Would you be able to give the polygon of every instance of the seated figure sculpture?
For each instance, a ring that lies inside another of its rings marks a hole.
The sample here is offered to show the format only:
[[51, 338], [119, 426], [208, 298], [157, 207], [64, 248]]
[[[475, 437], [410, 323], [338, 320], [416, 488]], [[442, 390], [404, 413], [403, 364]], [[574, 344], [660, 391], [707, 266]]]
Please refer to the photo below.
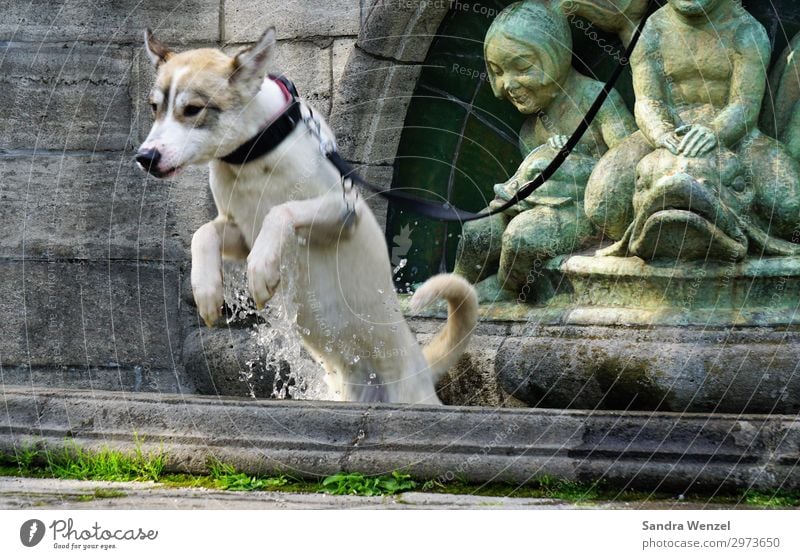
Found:
[[784, 143], [795, 158], [800, 162], [800, 33], [791, 42], [776, 62], [770, 82], [774, 97], [765, 103], [761, 121], [764, 129]]
[[[592, 169], [602, 155], [636, 130], [634, 120], [619, 94], [613, 91], [589, 130], [557, 174], [532, 195], [507, 212], [487, 219], [466, 223], [463, 229], [454, 271], [474, 283], [481, 282], [477, 288], [483, 300], [517, 299], [536, 278], [536, 265], [554, 256], [571, 253], [586, 247], [596, 236], [596, 230], [583, 212], [583, 192]], [[521, 148], [526, 157], [512, 178], [494, 188], [496, 197], [490, 207], [508, 200], [526, 182], [538, 175], [566, 143], [567, 137], [577, 126], [603, 87], [602, 83], [582, 75], [572, 67], [571, 35], [566, 16], [556, 9], [535, 2], [518, 2], [507, 7], [494, 20], [484, 40], [484, 53], [493, 93], [499, 98], [509, 100], [521, 113], [531, 115], [520, 132]]]
[[607, 154], [595, 168], [586, 189], [585, 210], [590, 219], [615, 243], [597, 255], [635, 255], [647, 260], [662, 258], [685, 260], [712, 259], [740, 261], [749, 253], [785, 255], [800, 254], [800, 246], [789, 242], [800, 218], [800, 168], [784, 144], [761, 133], [757, 124], [766, 85], [766, 72], [770, 57], [770, 44], [764, 28], [734, 0], [671, 0], [649, 18], [631, 60], [636, 98], [635, 117], [640, 130]]

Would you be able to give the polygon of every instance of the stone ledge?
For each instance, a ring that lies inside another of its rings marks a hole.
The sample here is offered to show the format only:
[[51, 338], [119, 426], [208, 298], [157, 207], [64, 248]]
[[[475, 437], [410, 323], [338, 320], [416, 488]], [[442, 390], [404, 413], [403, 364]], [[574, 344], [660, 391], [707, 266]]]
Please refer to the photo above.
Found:
[[108, 391], [165, 393], [193, 393], [197, 389], [181, 370], [155, 369], [148, 366], [88, 367], [51, 367], [9, 366], [5, 365], [0, 371], [0, 385], [11, 385], [34, 386], [40, 389], [75, 389], [91, 391], [101, 390]]
[[800, 356], [800, 333], [797, 329], [739, 328], [725, 330], [708, 328], [633, 328], [571, 325], [553, 326], [531, 325], [525, 330], [515, 328], [498, 351], [494, 366], [500, 384], [504, 390], [531, 406], [552, 408], [657, 410], [679, 412], [771, 413], [797, 413], [800, 409], [800, 378], [797, 367]]
[[131, 450], [135, 433], [144, 439], [145, 450], [166, 451], [170, 457], [170, 470], [204, 473], [208, 457], [213, 455], [251, 473], [291, 472], [308, 478], [347, 470], [376, 475], [400, 468], [419, 478], [460, 477], [472, 482], [499, 481], [522, 483], [545, 474], [586, 482], [600, 480], [619, 487], [681, 491], [756, 488], [800, 489], [797, 470], [800, 459], [800, 424], [795, 416], [725, 415], [471, 408], [258, 401], [231, 398], [35, 389], [6, 385], [3, 396], [6, 421], [0, 428], [0, 450], [9, 451], [16, 445], [35, 442], [61, 447], [67, 437], [88, 448], [112, 447]]

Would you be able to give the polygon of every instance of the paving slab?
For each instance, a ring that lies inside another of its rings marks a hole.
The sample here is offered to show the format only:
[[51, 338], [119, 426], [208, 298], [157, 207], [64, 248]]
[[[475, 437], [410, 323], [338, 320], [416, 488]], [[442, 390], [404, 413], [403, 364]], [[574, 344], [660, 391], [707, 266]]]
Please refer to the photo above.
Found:
[[[637, 502], [611, 501], [588, 504], [578, 504], [552, 499], [440, 494], [412, 492], [380, 497], [340, 496], [321, 494], [272, 491], [268, 492], [238, 492], [191, 488], [175, 488], [156, 483], [127, 482], [123, 483], [11, 477], [0, 477], [0, 510], [41, 508], [46, 509], [201, 509], [224, 510], [265, 509], [459, 509], [478, 510], [482, 509], [545, 510], [576, 509], [612, 509], [623, 510], [638, 509], [681, 510], [745, 508], [698, 502], [667, 501], [659, 500]], [[116, 497], [103, 497], [97, 495], [110, 495], [112, 490]]]

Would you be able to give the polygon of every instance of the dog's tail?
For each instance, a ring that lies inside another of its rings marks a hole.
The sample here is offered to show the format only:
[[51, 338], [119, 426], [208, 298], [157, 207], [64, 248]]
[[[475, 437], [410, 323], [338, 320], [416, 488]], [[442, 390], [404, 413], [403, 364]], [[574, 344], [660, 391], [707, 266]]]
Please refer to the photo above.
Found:
[[478, 302], [475, 290], [464, 278], [450, 274], [441, 274], [428, 279], [415, 293], [410, 302], [411, 313], [417, 313], [437, 299], [445, 299], [448, 304], [448, 319], [445, 326], [423, 350], [424, 355], [428, 363], [434, 382], [438, 381], [447, 371], [455, 365], [465, 350], [477, 322], [477, 312]]

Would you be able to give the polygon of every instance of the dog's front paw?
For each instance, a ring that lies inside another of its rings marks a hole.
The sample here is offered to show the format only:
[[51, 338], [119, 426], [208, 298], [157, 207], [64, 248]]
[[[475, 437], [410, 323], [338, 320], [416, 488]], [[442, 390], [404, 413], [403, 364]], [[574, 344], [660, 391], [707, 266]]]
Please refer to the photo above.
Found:
[[208, 327], [212, 327], [215, 322], [220, 318], [224, 300], [222, 284], [221, 283], [213, 283], [192, 285], [194, 298], [199, 314]]
[[273, 296], [280, 282], [280, 269], [279, 252], [267, 251], [255, 251], [248, 256], [247, 265], [248, 286], [257, 308], [262, 309], [265, 305]]

